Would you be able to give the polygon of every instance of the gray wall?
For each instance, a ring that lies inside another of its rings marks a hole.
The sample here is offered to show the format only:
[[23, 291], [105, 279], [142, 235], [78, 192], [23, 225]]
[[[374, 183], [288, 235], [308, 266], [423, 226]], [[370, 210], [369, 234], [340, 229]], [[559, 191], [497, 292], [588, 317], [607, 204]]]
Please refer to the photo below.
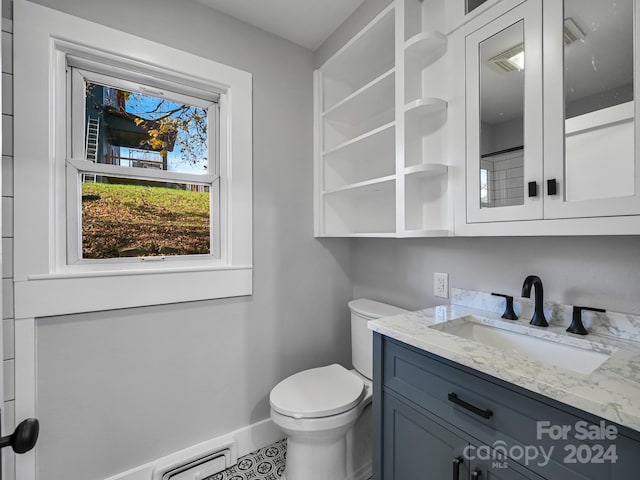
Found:
[[268, 393], [276, 383], [297, 370], [335, 362], [350, 366], [349, 317], [346, 302], [351, 298], [350, 241], [338, 239], [318, 241], [313, 238], [312, 175], [312, 76], [314, 61], [313, 53], [207, 8], [194, 1], [156, 0], [83, 0], [39, 0], [43, 4], [249, 71], [254, 77], [254, 293], [252, 297], [41, 319], [37, 320], [37, 408], [42, 427], [38, 450], [38, 467], [40, 480], [98, 480], [186, 447], [269, 417]]
[[622, 312], [640, 314], [640, 238], [636, 236], [624, 237], [534, 237], [410, 239], [403, 240], [381, 239], [359, 239], [355, 241], [353, 265], [354, 297], [367, 297], [393, 303], [412, 310], [449, 302], [433, 296], [433, 272], [449, 273], [450, 286], [488, 292], [499, 292], [519, 296], [524, 278], [529, 274], [537, 274], [543, 279], [545, 298], [568, 304], [582, 304]]
[[[611, 310], [640, 314], [640, 237], [626, 237], [449, 238], [435, 239], [354, 239], [353, 273], [354, 297], [369, 297], [412, 309], [420, 308], [448, 302], [433, 296], [433, 271], [450, 273], [450, 286], [487, 291], [498, 291], [519, 296], [524, 278], [529, 274], [539, 274], [543, 279], [546, 297], [561, 302], [603, 307]], [[316, 66], [320, 66], [328, 58], [389, 3], [381, 0], [368, 0], [316, 51]]]
[[348, 314], [344, 303], [353, 296], [368, 296], [414, 309], [442, 302], [431, 296], [433, 271], [450, 272], [452, 286], [517, 293], [526, 274], [538, 273], [543, 277], [548, 298], [640, 313], [638, 238], [574, 238], [428, 239], [394, 240], [370, 239], [316, 241], [312, 236], [312, 71], [389, 1], [369, 0], [313, 55], [307, 51], [192, 2], [169, 0], [110, 1], [38, 0], [47, 5], [250, 71], [254, 76], [254, 257], [255, 273], [253, 297], [43, 319], [37, 323], [38, 413], [43, 425], [37, 454], [40, 480], [86, 480], [101, 479], [160, 456], [269, 417], [268, 392], [275, 383], [296, 370], [336, 361], [349, 365]]
[[370, 22], [379, 13], [393, 1], [391, 0], [364, 0], [363, 4], [348, 18], [336, 30], [316, 51], [316, 68], [320, 66], [334, 53], [338, 50], [346, 43], [360, 30]]

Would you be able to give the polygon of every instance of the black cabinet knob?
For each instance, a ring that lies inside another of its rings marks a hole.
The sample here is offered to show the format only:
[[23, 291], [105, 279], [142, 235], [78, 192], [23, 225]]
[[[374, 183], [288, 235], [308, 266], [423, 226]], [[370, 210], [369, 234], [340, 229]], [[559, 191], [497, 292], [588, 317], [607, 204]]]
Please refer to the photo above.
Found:
[[528, 183], [528, 196], [531, 197], [536, 197], [538, 194], [538, 190], [537, 183], [534, 181]]
[[547, 193], [549, 196], [556, 195], [557, 193], [557, 182], [555, 178], [553, 179], [548, 179], [547, 182]]

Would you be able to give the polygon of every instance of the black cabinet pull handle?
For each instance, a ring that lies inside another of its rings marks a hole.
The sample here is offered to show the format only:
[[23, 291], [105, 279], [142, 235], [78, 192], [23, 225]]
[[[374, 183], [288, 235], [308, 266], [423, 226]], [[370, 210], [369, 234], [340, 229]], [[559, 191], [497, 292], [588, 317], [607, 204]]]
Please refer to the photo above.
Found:
[[453, 459], [453, 480], [459, 480], [460, 466], [463, 462], [463, 457], [459, 456]]
[[448, 400], [459, 406], [460, 406], [468, 410], [477, 415], [487, 419], [491, 418], [493, 416], [493, 412], [488, 409], [481, 409], [459, 398], [456, 393], [448, 393]]
[[537, 183], [534, 181], [528, 183], [528, 196], [531, 197], [536, 197], [538, 194], [538, 190]]
[[474, 479], [479, 479], [481, 476], [481, 470], [480, 470], [477, 468], [476, 468], [472, 471], [471, 476], [471, 478]]
[[556, 195], [557, 193], [557, 182], [555, 178], [553, 179], [548, 179], [547, 182], [547, 193], [549, 196]]

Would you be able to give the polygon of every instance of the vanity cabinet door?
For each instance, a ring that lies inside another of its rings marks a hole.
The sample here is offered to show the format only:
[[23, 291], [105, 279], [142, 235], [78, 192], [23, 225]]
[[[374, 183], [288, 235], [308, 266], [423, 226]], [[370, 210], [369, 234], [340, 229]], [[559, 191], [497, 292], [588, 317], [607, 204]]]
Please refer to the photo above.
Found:
[[593, 2], [578, 0], [544, 0], [545, 150], [544, 174], [545, 178], [544, 218], [600, 217], [640, 214], [640, 164], [638, 160], [639, 122], [635, 120], [637, 88], [639, 37], [635, 30], [640, 18], [640, 2], [636, 0], [612, 0]]
[[467, 35], [465, 39], [466, 77], [466, 180], [467, 223], [541, 219], [543, 215], [542, 188], [543, 169], [542, 154], [543, 147], [542, 126], [542, 0], [529, 0], [504, 13], [479, 29]]
[[471, 480], [543, 480], [543, 478], [530, 471], [518, 464], [512, 461], [503, 462], [497, 461], [473, 461], [470, 466], [471, 470], [470, 476]]
[[425, 415], [422, 414], [394, 395], [387, 392], [383, 394], [383, 480], [422, 480], [443, 479], [466, 480], [470, 479], [511, 480], [542, 480], [542, 478], [511, 460], [476, 460], [478, 448]]
[[385, 392], [383, 396], [382, 453], [382, 480], [410, 480], [454, 479], [465, 480], [470, 478], [469, 463], [463, 456], [467, 442], [461, 438], [398, 399], [395, 395]]

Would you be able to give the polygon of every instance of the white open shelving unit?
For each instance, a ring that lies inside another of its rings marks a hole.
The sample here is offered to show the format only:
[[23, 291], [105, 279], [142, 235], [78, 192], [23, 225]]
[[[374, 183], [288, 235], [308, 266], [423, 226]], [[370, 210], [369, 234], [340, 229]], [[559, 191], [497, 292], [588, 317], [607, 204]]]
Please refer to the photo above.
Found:
[[[403, 236], [445, 236], [451, 233], [450, 203], [448, 166], [445, 154], [445, 129], [447, 122], [447, 91], [445, 66], [447, 47], [447, 36], [439, 30], [444, 24], [444, 2], [411, 0], [402, 0], [397, 13], [402, 13], [404, 28], [403, 36], [398, 36], [397, 55], [401, 55], [404, 61], [403, 96], [404, 134], [402, 138], [404, 153], [401, 166], [404, 174], [404, 223], [401, 227]], [[428, 3], [428, 12], [424, 6]]]
[[420, 0], [396, 0], [366, 26], [315, 73], [315, 236], [369, 237], [442, 236], [451, 235], [452, 225], [448, 168], [443, 149], [447, 112], [446, 85], [437, 75], [444, 72], [443, 62], [447, 49], [447, 36], [427, 26], [431, 23], [438, 24], [438, 19], [427, 19]]

